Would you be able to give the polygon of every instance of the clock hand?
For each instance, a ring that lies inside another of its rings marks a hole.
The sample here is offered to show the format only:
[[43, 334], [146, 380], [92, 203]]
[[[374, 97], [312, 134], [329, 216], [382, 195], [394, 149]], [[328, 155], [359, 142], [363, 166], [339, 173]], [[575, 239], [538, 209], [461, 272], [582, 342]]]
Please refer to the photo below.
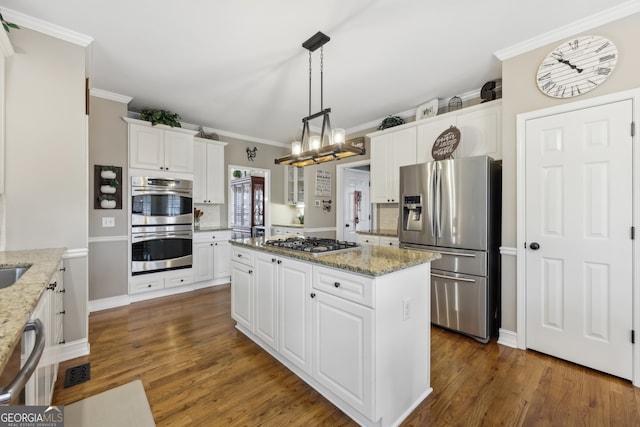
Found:
[[571, 68], [576, 70], [579, 74], [580, 73], [584, 70], [582, 68], [578, 68], [578, 67], [570, 63], [568, 60], [562, 59], [555, 57], [555, 59], [559, 62], [567, 65]]

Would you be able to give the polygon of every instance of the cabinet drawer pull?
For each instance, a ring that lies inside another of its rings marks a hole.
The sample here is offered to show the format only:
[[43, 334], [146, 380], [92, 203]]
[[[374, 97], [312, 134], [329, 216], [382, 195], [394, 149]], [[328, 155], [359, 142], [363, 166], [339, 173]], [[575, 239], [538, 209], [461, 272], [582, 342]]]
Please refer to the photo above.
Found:
[[253, 273], [253, 270], [248, 270], [248, 273], [251, 274]]
[[278, 264], [282, 264], [282, 260], [278, 260], [277, 263]]
[[242, 258], [242, 254], [237, 254], [238, 259], [239, 258]]
[[337, 288], [340, 287], [341, 283], [340, 285], [340, 282], [334, 282], [334, 286]]
[[315, 293], [311, 293], [310, 296], [311, 298], [315, 298], [316, 296], [316, 294]]
[[273, 258], [271, 260], [272, 264], [274, 262], [276, 262], [276, 260], [277, 259]]

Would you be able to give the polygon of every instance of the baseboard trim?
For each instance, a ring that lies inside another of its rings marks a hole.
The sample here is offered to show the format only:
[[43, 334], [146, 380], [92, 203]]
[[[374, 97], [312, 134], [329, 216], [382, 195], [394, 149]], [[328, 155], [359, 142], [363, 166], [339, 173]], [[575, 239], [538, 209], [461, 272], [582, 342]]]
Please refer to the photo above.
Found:
[[230, 278], [223, 278], [209, 281], [195, 283], [178, 287], [164, 289], [156, 291], [137, 294], [116, 296], [94, 300], [90, 300], [88, 304], [88, 313], [126, 306], [132, 303], [157, 298], [174, 295], [210, 287], [223, 285], [229, 283]]
[[80, 357], [85, 356], [90, 354], [90, 345], [87, 339], [82, 339], [60, 345], [60, 350], [58, 359], [60, 362]]
[[499, 344], [514, 348], [517, 348], [517, 333], [512, 331], [500, 328], [499, 333], [498, 344]]
[[124, 306], [130, 304], [129, 297], [128, 295], [123, 295], [95, 300], [90, 300], [88, 303], [88, 309], [89, 313]]

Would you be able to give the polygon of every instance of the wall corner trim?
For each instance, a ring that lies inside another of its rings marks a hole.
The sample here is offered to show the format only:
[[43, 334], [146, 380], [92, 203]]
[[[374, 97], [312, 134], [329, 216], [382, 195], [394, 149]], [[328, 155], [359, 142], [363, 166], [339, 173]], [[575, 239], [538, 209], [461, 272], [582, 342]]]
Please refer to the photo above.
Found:
[[500, 255], [515, 256], [517, 256], [517, 249], [514, 247], [507, 247], [501, 246], [499, 249], [499, 251]]
[[96, 97], [121, 103], [128, 104], [132, 101], [133, 98], [128, 96], [123, 95], [95, 88], [90, 88], [90, 95]]
[[518, 348], [517, 343], [517, 333], [512, 331], [500, 328], [499, 333], [498, 344], [506, 346], [513, 348]]
[[5, 19], [18, 25], [71, 43], [83, 47], [87, 47], [92, 44], [94, 40], [93, 37], [88, 36], [71, 30], [34, 17], [3, 7], [2, 12]]

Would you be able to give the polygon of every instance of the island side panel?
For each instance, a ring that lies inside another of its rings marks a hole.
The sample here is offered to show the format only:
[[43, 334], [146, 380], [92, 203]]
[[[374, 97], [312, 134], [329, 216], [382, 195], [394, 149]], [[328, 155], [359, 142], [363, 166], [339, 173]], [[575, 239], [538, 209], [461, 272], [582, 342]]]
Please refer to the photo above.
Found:
[[377, 304], [375, 312], [376, 342], [376, 368], [377, 390], [376, 403], [378, 416], [383, 416], [382, 425], [394, 425], [406, 417], [432, 390], [430, 384], [430, 262], [379, 277], [376, 281], [377, 294], [376, 298]]

